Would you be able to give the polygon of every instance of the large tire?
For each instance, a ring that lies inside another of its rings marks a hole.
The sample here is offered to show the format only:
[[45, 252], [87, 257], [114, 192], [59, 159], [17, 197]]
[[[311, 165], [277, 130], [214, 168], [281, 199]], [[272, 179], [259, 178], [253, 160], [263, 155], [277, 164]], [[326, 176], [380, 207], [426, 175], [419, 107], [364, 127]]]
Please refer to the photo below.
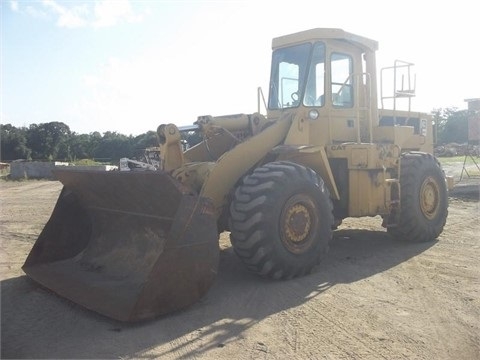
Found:
[[320, 260], [321, 256], [328, 251], [328, 245], [332, 235], [333, 213], [329, 193], [323, 181], [313, 170], [291, 162], [272, 162], [256, 169], [243, 179], [243, 184], [237, 188], [230, 209], [231, 220], [230, 225], [232, 245], [236, 253], [250, 270], [265, 277], [277, 279], [288, 279], [309, 273]]
[[400, 187], [401, 193], [399, 226], [388, 228], [388, 232], [396, 239], [411, 242], [426, 242], [436, 239], [442, 232], [445, 224], [448, 212], [448, 199], [446, 183], [444, 174], [438, 161], [430, 154], [415, 152], [402, 154], [401, 162]]

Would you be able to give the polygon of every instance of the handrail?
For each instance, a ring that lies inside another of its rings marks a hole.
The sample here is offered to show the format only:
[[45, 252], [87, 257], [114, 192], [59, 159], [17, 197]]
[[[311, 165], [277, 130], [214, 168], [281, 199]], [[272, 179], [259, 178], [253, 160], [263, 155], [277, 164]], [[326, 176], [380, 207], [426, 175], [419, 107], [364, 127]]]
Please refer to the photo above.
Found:
[[[411, 112], [411, 98], [415, 96], [416, 84], [416, 77], [414, 74], [413, 87], [411, 80], [411, 67], [415, 65], [412, 63], [400, 60], [395, 60], [393, 66], [387, 67], [382, 68], [380, 72], [380, 83], [381, 105], [382, 109], [385, 109], [384, 100], [389, 99], [393, 99], [394, 125], [396, 124], [396, 118], [395, 113], [397, 109], [397, 98], [408, 98], [408, 112]], [[384, 71], [393, 69], [394, 74], [393, 75], [393, 92], [392, 96], [385, 96], [383, 87], [384, 85]], [[407, 71], [407, 88], [405, 88], [404, 79], [405, 81], [405, 74], [401, 74], [401, 89], [397, 89], [397, 84], [398, 70], [406, 67]]]
[[260, 100], [262, 100], [265, 109], [268, 113], [268, 109], [266, 101], [264, 96], [263, 91], [261, 87], [258, 87], [257, 90], [257, 112], [261, 114], [261, 107]]

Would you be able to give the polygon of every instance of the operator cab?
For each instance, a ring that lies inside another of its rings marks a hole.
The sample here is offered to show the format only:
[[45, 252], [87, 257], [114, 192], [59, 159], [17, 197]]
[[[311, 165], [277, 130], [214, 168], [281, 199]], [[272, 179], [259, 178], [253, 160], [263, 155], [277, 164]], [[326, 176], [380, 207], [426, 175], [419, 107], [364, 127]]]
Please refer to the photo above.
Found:
[[[275, 50], [273, 54], [269, 104], [269, 109], [274, 110], [297, 107], [301, 105], [308, 107], [321, 107], [325, 105], [326, 81], [326, 46], [324, 42], [318, 41], [314, 43], [307, 43]], [[332, 106], [343, 108], [351, 108], [353, 104], [353, 93], [352, 88], [353, 60], [351, 55], [339, 53], [331, 53], [330, 70], [331, 85], [329, 101]]]
[[377, 42], [339, 29], [320, 28], [305, 31], [273, 39], [272, 46], [273, 50], [268, 105], [268, 118], [277, 119], [292, 113], [295, 119], [310, 128], [309, 135], [305, 134], [303, 140], [287, 138], [288, 141], [300, 142], [316, 145], [332, 144], [348, 142], [372, 142], [372, 128], [378, 125], [375, 52], [378, 47]]
[[273, 39], [273, 49], [268, 109], [274, 111], [302, 106], [309, 107], [322, 107], [326, 105], [335, 108], [354, 108], [355, 101], [354, 86], [356, 74], [362, 74], [366, 71], [362, 67], [362, 53], [368, 52], [373, 54], [377, 47], [377, 42], [351, 34], [339, 29], [314, 29]]

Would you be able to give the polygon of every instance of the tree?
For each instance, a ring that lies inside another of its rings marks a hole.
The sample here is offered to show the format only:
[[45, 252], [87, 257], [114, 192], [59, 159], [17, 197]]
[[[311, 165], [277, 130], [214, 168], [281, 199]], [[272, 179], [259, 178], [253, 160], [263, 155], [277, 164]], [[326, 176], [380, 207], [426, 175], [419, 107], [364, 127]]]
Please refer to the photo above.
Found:
[[134, 154], [134, 158], [139, 159], [139, 160], [143, 158], [145, 149], [152, 147], [157, 147], [159, 144], [157, 133], [154, 131], [147, 131], [149, 132], [136, 136], [133, 140], [133, 144], [132, 142]]
[[457, 108], [447, 108], [434, 109], [432, 113], [434, 118], [436, 129], [437, 138], [436, 141], [437, 144], [457, 143], [461, 144], [468, 142], [468, 117], [469, 113], [468, 110], [457, 110]]
[[69, 139], [70, 141], [71, 132], [68, 126], [61, 122], [48, 122], [50, 123], [34, 124], [30, 125], [27, 134], [27, 145], [32, 151], [32, 158], [39, 159], [45, 159], [52, 160], [61, 158], [66, 160], [70, 158]]
[[121, 157], [133, 157], [134, 152], [133, 141], [133, 137], [131, 136], [128, 137], [124, 135], [109, 131], [104, 133], [104, 134], [94, 151], [94, 157], [100, 159], [109, 159], [116, 163]]
[[73, 133], [70, 139], [70, 144], [71, 160], [84, 159], [93, 158], [92, 143], [92, 139], [91, 135], [85, 134], [81, 134]]
[[136, 149], [144, 149], [150, 147], [155, 147], [159, 145], [157, 134], [155, 131], [149, 131], [146, 133], [142, 134], [135, 137], [133, 142]]
[[27, 147], [27, 141], [26, 128], [17, 128], [9, 124], [4, 125], [0, 125], [0, 132], [1, 154], [1, 160], [10, 160], [8, 161], [19, 159], [30, 159], [31, 154], [31, 150]]

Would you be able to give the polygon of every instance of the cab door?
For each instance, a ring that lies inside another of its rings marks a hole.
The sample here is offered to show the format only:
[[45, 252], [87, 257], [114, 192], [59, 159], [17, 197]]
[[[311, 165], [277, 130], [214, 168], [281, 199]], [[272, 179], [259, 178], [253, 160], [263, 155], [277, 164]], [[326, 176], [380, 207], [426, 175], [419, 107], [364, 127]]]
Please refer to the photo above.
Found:
[[353, 46], [337, 41], [332, 41], [329, 45], [327, 50], [326, 99], [326, 104], [330, 133], [330, 140], [332, 144], [346, 142], [369, 142], [368, 137], [368, 128], [365, 130], [366, 118], [368, 114], [365, 107], [361, 105], [365, 102], [363, 93], [364, 85], [364, 80], [361, 57], [361, 51]]

